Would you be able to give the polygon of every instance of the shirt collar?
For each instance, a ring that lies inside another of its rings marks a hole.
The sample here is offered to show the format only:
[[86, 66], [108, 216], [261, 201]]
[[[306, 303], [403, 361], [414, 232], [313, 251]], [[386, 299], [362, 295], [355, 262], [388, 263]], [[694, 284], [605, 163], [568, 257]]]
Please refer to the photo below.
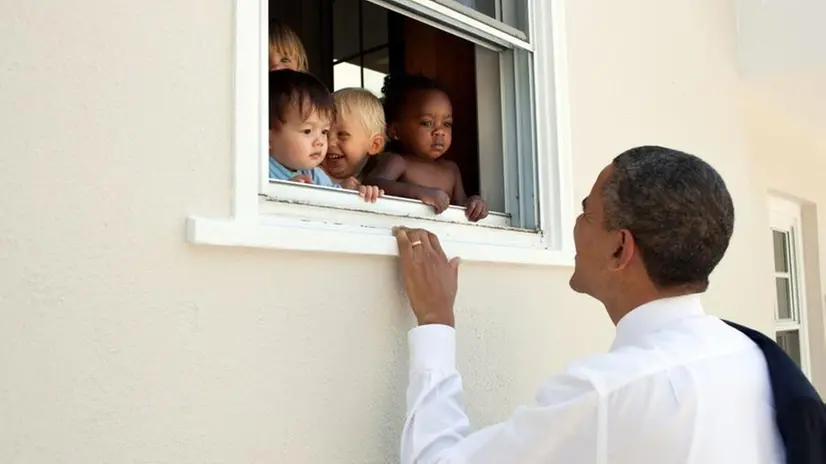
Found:
[[680, 296], [655, 300], [637, 307], [624, 316], [617, 325], [615, 339], [612, 345], [612, 350], [621, 346], [630, 344], [644, 335], [658, 330], [678, 320], [704, 315], [699, 293]]
[[297, 170], [293, 170], [285, 166], [272, 157], [269, 157], [269, 162], [270, 170], [273, 171], [273, 170], [278, 171], [289, 173], [297, 173]]

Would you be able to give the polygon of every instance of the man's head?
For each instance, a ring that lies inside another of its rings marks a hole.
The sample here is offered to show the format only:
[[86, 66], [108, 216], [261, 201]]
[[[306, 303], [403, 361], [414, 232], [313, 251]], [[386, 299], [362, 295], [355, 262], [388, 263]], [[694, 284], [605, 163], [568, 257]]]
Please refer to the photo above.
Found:
[[662, 295], [701, 292], [707, 289], [709, 275], [721, 260], [729, 244], [734, 224], [734, 209], [732, 200], [723, 180], [714, 168], [695, 156], [663, 147], [645, 146], [632, 149], [620, 155], [601, 172], [589, 195], [583, 202], [583, 212], [577, 219], [573, 234], [577, 253], [575, 269], [570, 284], [575, 291], [588, 294], [607, 304], [626, 292], [648, 289]]
[[374, 94], [367, 90], [359, 88], [348, 88], [339, 90], [334, 93], [334, 98], [336, 106], [336, 118], [328, 137], [329, 143], [328, 153], [322, 166], [329, 175], [336, 179], [343, 179], [359, 175], [368, 157], [378, 154], [384, 148], [386, 140], [384, 111], [381, 102]]

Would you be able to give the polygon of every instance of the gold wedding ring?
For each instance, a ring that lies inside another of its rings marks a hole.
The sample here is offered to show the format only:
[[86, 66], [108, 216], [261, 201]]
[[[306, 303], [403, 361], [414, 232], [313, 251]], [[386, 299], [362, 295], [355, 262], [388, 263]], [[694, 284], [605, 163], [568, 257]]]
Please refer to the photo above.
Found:
[[415, 247], [423, 244], [421, 240], [417, 240], [411, 243], [411, 247]]

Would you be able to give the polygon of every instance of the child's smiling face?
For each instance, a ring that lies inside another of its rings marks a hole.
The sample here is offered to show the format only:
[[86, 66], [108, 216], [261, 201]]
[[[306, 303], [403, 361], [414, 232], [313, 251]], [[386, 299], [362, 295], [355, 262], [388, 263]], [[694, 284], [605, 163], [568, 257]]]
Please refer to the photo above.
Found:
[[286, 123], [277, 122], [270, 130], [270, 155], [286, 167], [293, 170], [304, 169], [311, 169], [319, 166], [324, 159], [327, 152], [328, 134], [330, 123], [329, 119], [319, 116], [318, 112], [313, 111], [306, 120], [302, 120], [301, 115], [297, 108], [291, 108], [287, 114]]
[[450, 147], [452, 140], [452, 129], [453, 123], [452, 106], [448, 97], [444, 92], [437, 90], [415, 90], [408, 95], [398, 121], [392, 124], [392, 132], [410, 154], [421, 158], [435, 160], [442, 156]]
[[328, 140], [329, 144], [328, 153], [323, 164], [324, 169], [332, 178], [343, 179], [358, 175], [368, 157], [377, 154], [381, 149], [384, 143], [384, 134], [371, 134], [367, 129], [364, 123], [358, 115], [347, 112], [339, 112], [329, 134]]

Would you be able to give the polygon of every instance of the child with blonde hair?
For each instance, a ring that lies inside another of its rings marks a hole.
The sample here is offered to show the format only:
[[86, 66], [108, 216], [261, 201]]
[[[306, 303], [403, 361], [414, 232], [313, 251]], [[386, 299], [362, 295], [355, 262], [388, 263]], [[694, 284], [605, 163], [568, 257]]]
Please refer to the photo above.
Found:
[[369, 91], [359, 88], [346, 88], [335, 92], [333, 96], [336, 108], [336, 116], [328, 137], [329, 144], [328, 153], [322, 165], [326, 173], [335, 181], [350, 187], [360, 185], [363, 171], [370, 157], [381, 152], [386, 143], [384, 110], [379, 99]]
[[306, 72], [308, 71], [308, 61], [305, 50], [301, 41], [297, 34], [288, 26], [282, 22], [277, 20], [271, 20], [269, 24], [269, 71], [285, 69]]

